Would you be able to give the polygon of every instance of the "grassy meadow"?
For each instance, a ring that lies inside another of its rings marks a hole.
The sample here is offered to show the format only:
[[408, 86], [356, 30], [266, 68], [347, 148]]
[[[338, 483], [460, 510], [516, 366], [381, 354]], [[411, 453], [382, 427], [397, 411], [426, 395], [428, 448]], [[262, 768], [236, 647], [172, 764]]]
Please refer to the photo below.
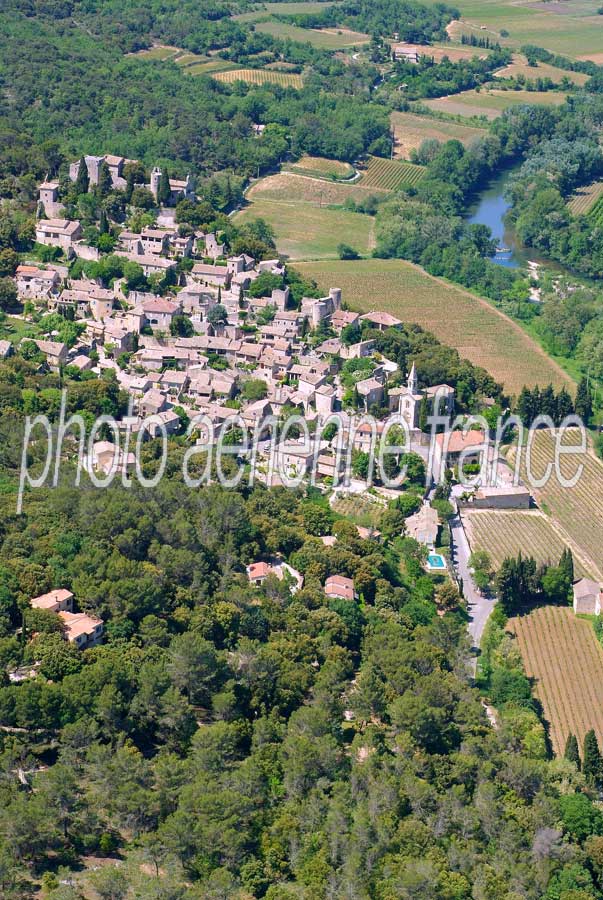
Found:
[[517, 324], [483, 300], [469, 293], [430, 276], [418, 267], [403, 260], [368, 259], [357, 261], [307, 262], [295, 265], [303, 274], [316, 280], [323, 290], [336, 285], [342, 289], [344, 299], [351, 308], [363, 311], [379, 309], [386, 311], [407, 322], [416, 323], [435, 334], [442, 342], [456, 348], [462, 356], [485, 368], [512, 393], [518, 393], [523, 385], [545, 384], [550, 381], [558, 386], [570, 384], [569, 378]]
[[256, 22], [256, 31], [269, 34], [276, 38], [290, 40], [303, 43], [309, 42], [316, 48], [326, 50], [340, 50], [355, 46], [361, 46], [370, 42], [370, 38], [368, 34], [353, 31], [344, 28], [320, 29], [309, 29], [301, 28], [295, 25], [269, 19], [265, 21]]
[[466, 146], [470, 144], [474, 139], [487, 135], [485, 129], [450, 121], [441, 120], [425, 115], [418, 115], [413, 113], [395, 111], [391, 113], [390, 120], [395, 139], [394, 155], [398, 158], [408, 159], [412, 150], [418, 150], [424, 140], [435, 139], [443, 143], [453, 139], [458, 140]]
[[308, 259], [313, 260], [335, 259], [338, 255], [338, 246], [342, 243], [348, 244], [360, 254], [368, 254], [373, 246], [373, 220], [371, 216], [345, 210], [318, 206], [308, 203], [276, 201], [261, 198], [253, 201], [234, 218], [238, 224], [249, 218], [262, 217], [275, 229], [278, 252], [292, 260]]

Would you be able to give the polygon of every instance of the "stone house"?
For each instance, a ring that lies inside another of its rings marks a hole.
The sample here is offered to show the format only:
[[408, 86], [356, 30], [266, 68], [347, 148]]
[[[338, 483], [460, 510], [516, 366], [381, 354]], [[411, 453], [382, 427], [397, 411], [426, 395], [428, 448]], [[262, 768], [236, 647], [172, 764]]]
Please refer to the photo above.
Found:
[[36, 241], [41, 244], [48, 246], [56, 246], [61, 248], [65, 252], [73, 249], [75, 242], [79, 240], [82, 236], [82, 229], [79, 221], [72, 221], [56, 218], [58, 219], [39, 220], [36, 225]]

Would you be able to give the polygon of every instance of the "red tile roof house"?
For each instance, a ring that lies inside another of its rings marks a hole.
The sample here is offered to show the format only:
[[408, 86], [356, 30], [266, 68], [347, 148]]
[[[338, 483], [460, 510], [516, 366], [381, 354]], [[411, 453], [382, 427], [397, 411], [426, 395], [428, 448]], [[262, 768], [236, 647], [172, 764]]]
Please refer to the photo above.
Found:
[[354, 583], [353, 579], [344, 576], [336, 575], [330, 577], [326, 580], [324, 589], [326, 597], [337, 599], [341, 599], [353, 601], [358, 597], [354, 587]]
[[272, 567], [269, 563], [262, 561], [252, 563], [246, 567], [246, 570], [249, 582], [257, 586], [261, 586], [266, 578], [272, 571]]

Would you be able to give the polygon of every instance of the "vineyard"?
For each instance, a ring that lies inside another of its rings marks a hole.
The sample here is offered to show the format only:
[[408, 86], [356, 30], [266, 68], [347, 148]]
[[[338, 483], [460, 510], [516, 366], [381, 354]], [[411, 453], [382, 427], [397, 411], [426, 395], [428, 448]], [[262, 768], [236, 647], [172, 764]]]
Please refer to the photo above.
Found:
[[603, 226], [603, 182], [601, 185], [601, 194], [590, 211], [589, 218], [596, 226]]
[[600, 225], [600, 219], [603, 214], [603, 204], [600, 202], [603, 197], [603, 181], [598, 181], [590, 185], [580, 188], [574, 192], [568, 202], [568, 207], [571, 213], [575, 216], [590, 214], [591, 217], [599, 215], [600, 218], [594, 220]]
[[[570, 542], [578, 548], [588, 567], [591, 576], [603, 578], [601, 570], [601, 548], [603, 544], [603, 463], [590, 452], [584, 455], [561, 455], [559, 459], [559, 470], [564, 480], [570, 480], [582, 463], [584, 468], [575, 487], [564, 487], [555, 476], [553, 471], [546, 485], [532, 490], [540, 506], [546, 508], [562, 532], [566, 533]], [[541, 478], [549, 463], [555, 463], [555, 440], [549, 431], [539, 431], [533, 436], [530, 465], [533, 479]], [[530, 482], [526, 470], [526, 453], [522, 451], [521, 470], [522, 478], [529, 488]], [[564, 437], [565, 445], [579, 444], [579, 438], [569, 430]]]
[[581, 746], [585, 733], [593, 727], [600, 743], [603, 738], [603, 650], [597, 640], [590, 621], [576, 617], [570, 607], [545, 606], [535, 610], [529, 614], [510, 620], [509, 628], [515, 633], [527, 676], [534, 679], [534, 693], [542, 704], [545, 718], [550, 723], [550, 736], [555, 754], [562, 755], [568, 733], [575, 733]]
[[290, 73], [264, 69], [254, 69], [244, 68], [210, 73], [215, 79], [228, 83], [232, 83], [236, 81], [244, 81], [251, 84], [259, 85], [267, 83], [278, 85], [282, 87], [292, 87], [298, 89], [303, 86], [303, 79], [300, 74]]
[[[520, 551], [524, 556], [531, 555], [539, 565], [550, 563], [556, 565], [567, 543], [555, 529], [549, 518], [537, 511], [483, 511], [463, 512], [463, 523], [472, 550], [486, 550], [490, 556], [496, 570], [506, 557], [515, 557]], [[588, 570], [574, 552], [574, 565], [577, 578], [588, 574]]]
[[362, 185], [366, 187], [372, 187], [384, 190], [394, 191], [404, 187], [414, 186], [422, 179], [425, 173], [424, 167], [408, 163], [376, 157], [370, 157], [362, 178]]

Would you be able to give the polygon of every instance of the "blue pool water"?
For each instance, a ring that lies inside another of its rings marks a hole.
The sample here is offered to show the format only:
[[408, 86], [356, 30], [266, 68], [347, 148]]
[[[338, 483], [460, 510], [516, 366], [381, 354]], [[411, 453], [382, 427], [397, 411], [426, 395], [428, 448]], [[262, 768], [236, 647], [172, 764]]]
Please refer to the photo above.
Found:
[[445, 569], [446, 567], [445, 560], [441, 555], [437, 554], [430, 554], [427, 559], [430, 568], [437, 569]]

